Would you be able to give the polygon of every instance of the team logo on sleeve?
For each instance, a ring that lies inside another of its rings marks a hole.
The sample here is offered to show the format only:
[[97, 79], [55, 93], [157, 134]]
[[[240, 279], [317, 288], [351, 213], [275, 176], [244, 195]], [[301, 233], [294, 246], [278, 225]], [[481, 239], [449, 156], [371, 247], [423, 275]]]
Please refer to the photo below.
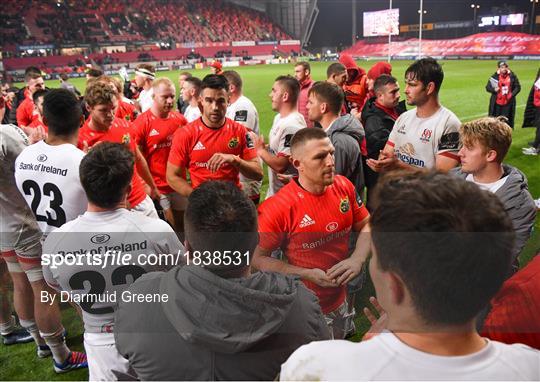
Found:
[[233, 137], [228, 143], [228, 147], [231, 149], [236, 148], [238, 146], [239, 142], [239, 138], [237, 137]]
[[347, 213], [350, 209], [350, 202], [348, 196], [346, 196], [346, 197], [340, 200], [340, 203], [339, 208], [342, 213]]
[[458, 150], [459, 148], [459, 133], [457, 132], [453, 132], [444, 135], [441, 137], [438, 149], [441, 150]]
[[235, 112], [234, 121], [241, 122], [245, 122], [247, 121], [248, 111], [246, 110], [240, 110]]
[[122, 143], [127, 145], [128, 144], [130, 143], [130, 135], [131, 134], [127, 133], [123, 135], [122, 139]]
[[246, 145], [248, 149], [254, 148], [254, 143], [252, 138], [250, 134], [248, 133], [246, 133]]

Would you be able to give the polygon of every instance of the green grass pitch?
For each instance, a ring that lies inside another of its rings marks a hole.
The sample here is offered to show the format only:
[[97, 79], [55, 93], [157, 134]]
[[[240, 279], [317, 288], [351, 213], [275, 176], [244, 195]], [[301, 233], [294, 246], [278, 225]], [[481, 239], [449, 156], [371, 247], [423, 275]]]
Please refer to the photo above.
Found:
[[[463, 122], [486, 115], [490, 96], [484, 89], [489, 76], [496, 70], [496, 61], [478, 61], [442, 61], [445, 77], [441, 91], [441, 103], [455, 113]], [[513, 61], [508, 62], [510, 67], [520, 79], [522, 90], [517, 97], [517, 107], [515, 128], [512, 147], [506, 158], [506, 162], [521, 169], [528, 177], [530, 191], [534, 198], [540, 198], [540, 156], [523, 156], [520, 149], [534, 139], [534, 129], [521, 129], [526, 100], [539, 67], [539, 61]], [[36, 357], [34, 344], [28, 344], [7, 347], [0, 345], [0, 380], [88, 380], [88, 375], [86, 370], [57, 375], [53, 372], [50, 358], [43, 360]], [[261, 132], [267, 137], [274, 116], [268, 95], [274, 80], [279, 74], [293, 74], [293, 65], [266, 65], [232, 68], [239, 72], [244, 82], [244, 94], [254, 102], [259, 112]], [[63, 322], [69, 332], [68, 343], [73, 349], [83, 350], [82, 339], [83, 326], [71, 307], [63, 306]], [[368, 329], [367, 321], [361, 313], [361, 309], [373, 292], [372, 285], [367, 285], [358, 296], [356, 305], [357, 317], [356, 322], [360, 335]], [[540, 249], [540, 218], [537, 218], [535, 230], [521, 257], [522, 265], [526, 264]], [[403, 80], [405, 71], [410, 62], [396, 60], [393, 64], [393, 73], [404, 89]], [[328, 63], [311, 63], [313, 80], [324, 80]], [[177, 85], [178, 71], [158, 72], [158, 76], [168, 76]], [[80, 91], [84, 91], [85, 80], [82, 78], [70, 80]], [[210, 70], [192, 70], [191, 73], [202, 78]], [[358, 64], [367, 70], [374, 63], [362, 61]], [[53, 88], [59, 86], [59, 81], [47, 81], [47, 86]], [[268, 186], [266, 176], [263, 187], [263, 194]], [[358, 340], [361, 336], [357, 335], [353, 340]]]

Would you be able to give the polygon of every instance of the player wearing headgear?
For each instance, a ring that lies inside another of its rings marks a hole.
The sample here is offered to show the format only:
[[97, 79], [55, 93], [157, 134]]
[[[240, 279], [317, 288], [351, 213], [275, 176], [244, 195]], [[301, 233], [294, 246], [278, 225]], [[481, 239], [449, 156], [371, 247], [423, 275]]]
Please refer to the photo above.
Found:
[[137, 99], [138, 103], [140, 106], [142, 113], [149, 109], [152, 105], [153, 101], [152, 97], [153, 91], [152, 84], [155, 79], [155, 66], [148, 64], [139, 64], [135, 70], [135, 78], [134, 80], [137, 87], [142, 88]]

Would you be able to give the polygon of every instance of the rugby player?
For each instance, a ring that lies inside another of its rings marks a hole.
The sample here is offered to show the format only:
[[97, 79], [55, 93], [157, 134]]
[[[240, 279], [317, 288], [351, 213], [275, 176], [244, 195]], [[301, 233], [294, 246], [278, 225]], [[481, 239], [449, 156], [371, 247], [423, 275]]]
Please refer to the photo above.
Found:
[[[262, 180], [262, 169], [257, 157], [252, 138], [244, 126], [225, 117], [228, 103], [228, 83], [225, 77], [217, 75], [207, 75], [202, 82], [202, 89], [200, 99], [203, 109], [203, 116], [189, 124], [175, 135], [168, 161], [167, 170], [167, 180], [170, 186], [181, 195], [187, 196], [202, 183], [208, 180], [226, 180], [234, 183], [240, 188], [239, 173], [253, 180]], [[191, 184], [184, 178], [186, 169], [189, 169]]]

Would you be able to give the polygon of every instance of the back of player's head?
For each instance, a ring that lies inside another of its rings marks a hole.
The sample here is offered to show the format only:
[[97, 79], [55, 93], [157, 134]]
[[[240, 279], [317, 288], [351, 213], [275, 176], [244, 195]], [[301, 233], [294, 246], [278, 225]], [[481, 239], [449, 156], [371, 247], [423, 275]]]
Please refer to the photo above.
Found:
[[306, 70], [310, 72], [311, 72], [311, 68], [309, 63], [305, 61], [300, 61], [295, 64], [295, 67], [301, 66], [304, 69], [302, 70]]
[[209, 74], [204, 77], [201, 84], [201, 93], [204, 89], [209, 88], [217, 90], [222, 90], [222, 89], [228, 92], [229, 84], [226, 78], [222, 75], [213, 74]]
[[184, 71], [179, 74], [179, 78], [181, 77], [185, 77], [183, 78], [186, 79], [192, 77], [192, 74], [190, 72]]
[[308, 95], [315, 95], [319, 101], [327, 104], [330, 112], [335, 115], [339, 115], [344, 101], [344, 94], [342, 90], [335, 84], [324, 81], [321, 81], [314, 84], [309, 91]]
[[168, 86], [169, 87], [173, 87], [174, 89], [174, 84], [169, 78], [165, 77], [161, 77], [154, 81], [152, 84], [153, 89], [156, 90], [159, 86], [164, 85]]
[[447, 174], [417, 170], [413, 172], [400, 172], [390, 173], [381, 178], [374, 200], [374, 208], [370, 221], [372, 238], [376, 256], [376, 269], [397, 275], [411, 295], [412, 304], [419, 318], [431, 326], [454, 326], [469, 323], [488, 303], [501, 286], [511, 269], [513, 239], [514, 235], [511, 222], [500, 200], [493, 193], [481, 190], [476, 184]]
[[278, 76], [275, 80], [281, 86], [285, 88], [285, 90], [289, 95], [289, 103], [296, 105], [300, 91], [300, 84], [297, 79], [292, 76], [288, 75]]
[[97, 68], [88, 68], [85, 72], [88, 77], [93, 78], [97, 78], [103, 75], [104, 75], [103, 71]]
[[27, 82], [32, 79], [36, 79], [37, 78], [42, 77], [42, 73], [40, 69], [34, 66], [30, 66], [25, 69], [25, 81]]
[[39, 89], [32, 95], [32, 99], [34, 103], [35, 105], [40, 97], [44, 97], [49, 91], [48, 89]]
[[383, 91], [384, 87], [389, 84], [395, 84], [397, 83], [397, 79], [390, 75], [384, 74], [383, 74], [376, 78], [373, 86], [373, 90], [376, 95], [378, 95], [378, 93]]
[[346, 69], [344, 65], [338, 62], [334, 63], [332, 63], [332, 64], [328, 66], [326, 73], [327, 74], [327, 78], [330, 78], [335, 75], [338, 75], [346, 71]]
[[113, 90], [109, 83], [103, 82], [97, 80], [88, 84], [85, 92], [84, 99], [87, 104], [91, 107], [98, 105], [107, 104], [112, 104], [116, 96], [116, 90]]
[[[244, 267], [249, 265], [249, 260], [258, 241], [257, 222], [257, 212], [254, 204], [242, 191], [231, 182], [217, 181], [208, 181], [193, 191], [189, 197], [188, 204], [185, 214], [185, 236], [191, 251], [195, 251], [201, 254], [210, 253], [213, 258], [210, 266], [205, 268], [215, 271]], [[227, 261], [224, 257], [219, 259], [216, 257], [233, 256], [233, 251], [241, 255], [236, 258], [243, 260], [233, 264], [227, 265]]]
[[489, 150], [493, 150], [497, 153], [496, 161], [501, 164], [508, 151], [512, 142], [512, 129], [507, 123], [505, 117], [486, 117], [463, 123], [460, 129], [460, 138], [463, 144], [467, 146], [472, 146], [477, 143], [480, 144], [486, 154]]
[[186, 78], [184, 82], [188, 84], [194, 89], [195, 89], [195, 96], [197, 96], [200, 94], [202, 86], [202, 80], [196, 77], [192, 76], [187, 78]]
[[304, 128], [297, 131], [294, 135], [291, 140], [291, 151], [293, 154], [309, 141], [314, 140], [327, 139], [328, 137], [326, 133], [322, 129], [314, 128]]
[[60, 75], [60, 79], [63, 81], [68, 81], [69, 78], [67, 74], [65, 73], [61, 73]]
[[110, 86], [113, 90], [119, 94], [121, 94], [123, 89], [122, 90], [122, 85], [118, 79], [107, 75], [101, 75], [101, 76], [94, 78], [89, 79], [87, 82], [87, 87], [92, 85], [93, 83], [98, 82], [106, 84]]
[[43, 115], [44, 121], [48, 127], [49, 132], [58, 136], [70, 136], [76, 133], [81, 125], [82, 111], [78, 100], [74, 93], [66, 89], [54, 89], [46, 92], [43, 101]]
[[226, 78], [229, 83], [235, 86], [238, 90], [242, 90], [243, 83], [241, 77], [236, 71], [232, 70], [227, 70], [222, 73], [222, 75]]
[[85, 155], [80, 164], [79, 172], [81, 183], [86, 194], [89, 202], [101, 208], [113, 208], [123, 201], [129, 188], [130, 183], [133, 175], [135, 161], [134, 156], [131, 152], [124, 144], [108, 142], [102, 142], [94, 147]]
[[431, 82], [433, 82], [435, 87], [435, 93], [438, 93], [442, 84], [444, 77], [444, 73], [442, 68], [440, 64], [434, 59], [430, 57], [426, 57], [416, 61], [408, 67], [405, 73], [405, 78], [410, 78], [422, 82], [425, 87]]

